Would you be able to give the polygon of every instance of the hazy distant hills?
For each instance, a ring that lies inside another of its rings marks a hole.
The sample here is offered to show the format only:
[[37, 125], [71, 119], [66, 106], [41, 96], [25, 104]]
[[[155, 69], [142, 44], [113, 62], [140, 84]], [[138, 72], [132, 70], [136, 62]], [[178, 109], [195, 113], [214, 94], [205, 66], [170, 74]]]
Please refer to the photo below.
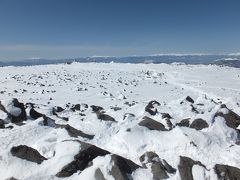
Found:
[[119, 57], [105, 56], [107, 57], [101, 56], [85, 57], [66, 59], [33, 59], [14, 61], [2, 61], [0, 62], [0, 66], [21, 66], [40, 65], [51, 64], [66, 63], [70, 63], [74, 61], [77, 62], [101, 62], [108, 63], [112, 62], [123, 63], [157, 63], [155, 64], [162, 63], [168, 63], [179, 62], [189, 64], [213, 64], [230, 66], [235, 67], [240, 67], [240, 55], [151, 55], [149, 56], [133, 56]]

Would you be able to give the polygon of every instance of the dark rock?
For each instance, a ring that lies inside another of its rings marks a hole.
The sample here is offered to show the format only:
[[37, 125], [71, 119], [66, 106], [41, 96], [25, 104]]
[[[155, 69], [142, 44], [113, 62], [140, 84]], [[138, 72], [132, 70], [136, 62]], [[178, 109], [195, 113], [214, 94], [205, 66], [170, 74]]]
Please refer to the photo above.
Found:
[[79, 108], [81, 108], [80, 104], [75, 104], [77, 105], [74, 105], [71, 109], [73, 112], [82, 110]]
[[182, 120], [178, 123], [176, 123], [177, 126], [184, 127], [189, 127], [190, 123], [189, 120], [191, 119], [184, 119]]
[[216, 164], [214, 168], [215, 171], [217, 175], [220, 180], [239, 180], [240, 176], [240, 169], [236, 167], [226, 165]]
[[55, 127], [56, 125], [54, 120], [44, 115], [43, 116], [43, 124], [44, 126]]
[[55, 111], [56, 112], [61, 112], [65, 110], [61, 107], [57, 106], [55, 109], [54, 107]]
[[165, 118], [172, 119], [172, 117], [167, 113], [161, 113], [163, 120]]
[[80, 106], [81, 108], [80, 104], [76, 104], [74, 107], [75, 110], [80, 111]]
[[142, 121], [138, 123], [140, 126], [143, 126], [151, 130], [156, 130], [165, 131], [167, 130], [163, 124], [152, 119], [146, 116], [144, 116]]
[[171, 121], [169, 120], [171, 119], [166, 119], [167, 127], [168, 125], [170, 131], [173, 127], [173, 125]]
[[75, 173], [79, 170], [82, 171], [89, 166], [90, 163], [91, 165], [92, 160], [99, 156], [104, 156], [110, 153], [107, 151], [90, 144], [82, 142], [80, 142], [81, 146], [81, 149], [78, 154], [74, 156], [74, 160], [70, 163], [64, 166], [61, 170], [61, 171], [56, 174], [57, 177], [68, 177]]
[[8, 105], [14, 107], [12, 108], [16, 107], [14, 108], [19, 108], [21, 111], [19, 115], [15, 116], [11, 110], [10, 111], [10, 112], [7, 111], [5, 107], [1, 104], [1, 101], [0, 104], [0, 110], [1, 110], [7, 114], [9, 119], [10, 119], [12, 123], [18, 123], [26, 120], [27, 118], [26, 112], [25, 109], [24, 104], [19, 102], [16, 98], [13, 98], [11, 102], [12, 103]]
[[231, 128], [236, 129], [237, 129], [237, 128], [240, 124], [240, 116], [234, 112], [227, 108], [225, 104], [223, 104], [222, 103], [221, 108], [225, 108], [229, 111], [227, 112], [229, 113], [225, 114], [221, 112], [217, 112], [215, 115], [215, 117], [219, 116], [224, 118], [226, 122], [226, 125]]
[[178, 166], [179, 171], [181, 179], [184, 180], [194, 180], [193, 177], [192, 172], [192, 168], [194, 165], [198, 165], [204, 167], [206, 170], [206, 167], [199, 161], [195, 161], [190, 158], [182, 156], [180, 156], [180, 164]]
[[29, 114], [31, 118], [36, 119], [37, 119], [44, 116], [43, 114], [38, 112], [33, 108], [31, 108]]
[[194, 100], [189, 96], [188, 96], [184, 99], [187, 99], [185, 100], [191, 103], [194, 103]]
[[95, 113], [97, 114], [97, 118], [101, 120], [108, 121], [116, 122], [116, 120], [112, 117], [106, 114], [99, 112]]
[[103, 174], [99, 168], [97, 168], [94, 174], [95, 180], [106, 180]]
[[172, 174], [176, 172], [176, 169], [175, 169], [171, 166], [164, 160], [161, 160], [157, 154], [151, 151], [145, 153], [140, 157], [140, 161], [145, 169], [146, 168], [148, 167], [148, 164], [150, 164], [151, 170], [153, 175], [153, 179], [156, 180], [160, 180], [169, 178], [167, 172]]
[[99, 106], [92, 105], [90, 106], [92, 109], [92, 111], [96, 113], [97, 112], [104, 110], [105, 109]]
[[141, 163], [142, 163], [143, 167], [146, 168], [147, 168], [146, 164], [154, 162], [159, 160], [159, 156], [155, 153], [151, 151], [149, 151], [145, 153], [139, 158]]
[[155, 101], [150, 101], [146, 107], [145, 106], [145, 111], [149, 113], [151, 115], [156, 115], [157, 113], [157, 109], [153, 106], [157, 105], [158, 107], [160, 104], [160, 103], [154, 100]]
[[199, 112], [191, 103], [191, 111], [197, 113], [195, 114], [199, 114]]
[[176, 173], [176, 169], [172, 167], [172, 166], [168, 164], [166, 160], [162, 159], [164, 160], [162, 160], [163, 164], [164, 167], [167, 172], [172, 174]]
[[21, 146], [16, 146], [11, 148], [11, 153], [12, 155], [25, 160], [37, 163], [37, 164], [41, 164], [44, 160], [48, 160], [46, 158], [41, 155], [38, 151], [32, 148], [25, 145], [19, 145]]
[[122, 108], [116, 106], [114, 107], [109, 107], [115, 111], [118, 111], [122, 109]]
[[78, 138], [76, 137], [80, 137], [79, 136], [84, 138], [93, 139], [94, 137], [94, 135], [89, 135], [84, 133], [80, 130], [78, 130], [74, 128], [67, 124], [66, 126], [65, 124], [65, 128], [70, 136], [73, 137]]
[[0, 120], [0, 129], [4, 129], [5, 127], [4, 121], [1, 119]]
[[124, 158], [120, 156], [116, 155], [112, 154], [114, 155], [111, 155], [111, 164], [113, 164], [112, 169], [110, 171], [110, 175], [112, 175], [115, 179], [120, 180], [131, 180], [128, 175], [128, 174], [132, 174], [132, 172], [141, 167], [130, 160]]
[[196, 119], [191, 123], [190, 128], [193, 128], [197, 130], [201, 130], [205, 128], [208, 128], [209, 126], [207, 122], [205, 120], [201, 119]]
[[11, 177], [4, 180], [17, 180], [19, 179], [13, 178], [15, 177]]

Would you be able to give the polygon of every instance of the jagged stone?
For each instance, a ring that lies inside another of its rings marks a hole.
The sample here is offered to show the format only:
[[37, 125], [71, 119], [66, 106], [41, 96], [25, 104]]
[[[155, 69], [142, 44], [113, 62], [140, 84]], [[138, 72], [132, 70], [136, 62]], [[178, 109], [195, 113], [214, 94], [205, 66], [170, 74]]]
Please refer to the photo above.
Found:
[[38, 112], [33, 108], [31, 108], [29, 112], [30, 117], [34, 119], [37, 119], [44, 116], [43, 114]]
[[75, 112], [76, 111], [80, 111], [81, 109], [80, 110], [81, 106], [80, 104], [77, 104], [75, 105], [70, 109]]
[[112, 154], [114, 155], [111, 155], [111, 163], [113, 163], [112, 169], [110, 171], [110, 175], [112, 175], [115, 179], [120, 180], [131, 180], [128, 175], [128, 174], [132, 174], [132, 172], [141, 167], [130, 160], [124, 158], [120, 156], [116, 155]]
[[79, 136], [84, 138], [93, 139], [94, 137], [94, 135], [89, 135], [85, 133], [84, 133], [80, 130], [78, 130], [72, 127], [68, 124], [63, 127], [67, 130], [68, 134], [72, 137], [76, 137], [75, 138], [79, 137]]
[[150, 163], [151, 170], [153, 175], [153, 179], [156, 180], [160, 180], [169, 178], [167, 172], [172, 174], [176, 172], [176, 169], [175, 169], [171, 166], [164, 160], [161, 160], [157, 154], [151, 151], [144, 153], [140, 158], [140, 162], [141, 162], [144, 168], [150, 167], [149, 166]]
[[150, 118], [146, 116], [144, 116], [142, 121], [138, 123], [140, 126], [143, 126], [151, 130], [156, 130], [165, 131], [167, 130], [163, 124]]
[[223, 105], [222, 103], [221, 108], [226, 108], [228, 112], [225, 114], [222, 112], [217, 112], [215, 115], [215, 117], [219, 116], [224, 118], [226, 122], [226, 125], [230, 127], [230, 128], [237, 129], [237, 128], [240, 124], [240, 116], [234, 112], [227, 108], [227, 107], [224, 103]]
[[106, 180], [103, 174], [99, 168], [97, 168], [94, 174], [95, 180]]
[[61, 112], [65, 110], [61, 107], [59, 106], [58, 106], [54, 108], [55, 113], [56, 112]]
[[191, 123], [190, 128], [193, 128], [197, 130], [201, 130], [205, 128], [208, 128], [209, 126], [207, 122], [205, 120], [201, 119], [196, 119]]
[[192, 168], [194, 165], [198, 165], [204, 167], [206, 170], [206, 167], [199, 161], [195, 161], [188, 157], [180, 156], [180, 164], [178, 166], [179, 171], [181, 179], [184, 180], [194, 180], [193, 177], [192, 172]]
[[156, 115], [157, 113], [157, 109], [155, 109], [154, 105], [155, 105], [159, 106], [160, 104], [160, 103], [154, 100], [152, 102], [151, 100], [145, 108], [145, 111], [149, 113], [151, 115]]
[[167, 113], [161, 113], [163, 120], [164, 118], [171, 119], [173, 118]]
[[220, 164], [216, 164], [214, 168], [215, 171], [217, 175], [220, 180], [238, 180], [240, 177], [240, 169], [236, 167], [225, 165]]
[[173, 125], [171, 121], [169, 120], [171, 119], [166, 119], [167, 127], [168, 125], [170, 131], [173, 127]]
[[0, 120], [0, 129], [4, 129], [5, 127], [4, 121], [1, 119]]
[[37, 164], [41, 164], [44, 160], [48, 160], [40, 154], [36, 149], [29, 147], [25, 145], [20, 145], [18, 146], [12, 147], [10, 151], [12, 155], [25, 160], [37, 163]]
[[184, 119], [182, 120], [178, 123], [176, 123], [177, 126], [184, 127], [189, 127], [190, 123], [190, 120], [189, 122], [190, 119]]
[[90, 106], [92, 109], [92, 111], [96, 113], [97, 112], [104, 110], [105, 109], [99, 106], [92, 105]]
[[[7, 110], [1, 102], [0, 100], [0, 110], [6, 113], [8, 117], [12, 123], [18, 123], [26, 120], [27, 118], [27, 117], [25, 109], [24, 104], [19, 102], [18, 99], [15, 98], [11, 99], [11, 101], [9, 101], [7, 105], [8, 106]], [[17, 108], [21, 111], [17, 112], [16, 112], [16, 108]]]
[[94, 159], [99, 156], [104, 156], [108, 154], [110, 154], [111, 153], [107, 151], [90, 144], [82, 142], [80, 142], [81, 146], [81, 148], [78, 154], [74, 156], [74, 160], [68, 164], [64, 166], [61, 170], [61, 171], [56, 174], [57, 177], [68, 177], [80, 170], [81, 171], [82, 171], [89, 166], [89, 165], [92, 161]]
[[194, 100], [189, 96], [188, 96], [184, 99], [187, 101], [191, 103], [194, 103]]
[[109, 115], [99, 112], [95, 113], [97, 114], [97, 118], [101, 120], [108, 121], [116, 122], [116, 120], [112, 117]]
[[55, 127], [56, 125], [54, 120], [44, 115], [43, 116], [43, 124], [44, 126]]

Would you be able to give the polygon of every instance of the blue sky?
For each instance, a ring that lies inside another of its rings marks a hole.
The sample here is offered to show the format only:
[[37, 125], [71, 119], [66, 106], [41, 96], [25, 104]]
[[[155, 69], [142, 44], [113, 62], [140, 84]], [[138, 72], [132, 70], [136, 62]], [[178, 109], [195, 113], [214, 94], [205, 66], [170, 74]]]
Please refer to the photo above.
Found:
[[144, 55], [164, 53], [227, 53], [240, 52], [240, 0], [0, 0], [0, 60], [10, 60], [25, 59], [34, 57], [51, 58], [62, 58], [100, 55], [116, 56], [137, 55]]

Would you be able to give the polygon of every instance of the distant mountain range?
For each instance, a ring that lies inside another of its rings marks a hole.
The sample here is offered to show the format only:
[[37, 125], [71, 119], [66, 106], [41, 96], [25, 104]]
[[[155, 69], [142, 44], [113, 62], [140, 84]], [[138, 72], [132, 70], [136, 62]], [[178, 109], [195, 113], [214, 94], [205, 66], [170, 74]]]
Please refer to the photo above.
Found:
[[167, 55], [161, 54], [160, 55], [140, 56], [134, 56], [118, 57], [102, 56], [82, 57], [78, 58], [62, 59], [31, 59], [15, 61], [4, 61], [0, 62], [0, 66], [27, 66], [36, 65], [55, 64], [62, 63], [81, 62], [85, 63], [90, 62], [97, 62], [108, 63], [112, 62], [123, 63], [171, 63], [178, 62], [176, 63], [195, 64], [213, 64], [230, 66], [235, 67], [240, 67], [240, 54], [224, 55], [213, 55], [197, 54], [193, 55], [183, 54], [171, 54]]

